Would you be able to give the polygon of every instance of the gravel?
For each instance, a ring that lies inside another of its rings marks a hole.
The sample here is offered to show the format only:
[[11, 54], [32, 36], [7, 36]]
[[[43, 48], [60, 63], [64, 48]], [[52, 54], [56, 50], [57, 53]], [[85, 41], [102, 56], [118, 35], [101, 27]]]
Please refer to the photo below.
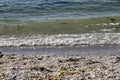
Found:
[[92, 55], [94, 54], [88, 55], [84, 54], [78, 55], [66, 55], [62, 56], [54, 55], [36, 55], [32, 56], [18, 55], [12, 55], [4, 54], [0, 53], [0, 55], [3, 55], [0, 58], [0, 80], [120, 80], [120, 54], [106, 54]]

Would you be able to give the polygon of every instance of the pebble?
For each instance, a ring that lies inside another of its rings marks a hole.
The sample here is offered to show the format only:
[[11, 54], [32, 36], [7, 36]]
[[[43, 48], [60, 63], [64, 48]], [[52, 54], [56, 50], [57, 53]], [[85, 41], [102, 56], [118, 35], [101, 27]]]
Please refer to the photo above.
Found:
[[1, 59], [4, 55], [4, 53], [3, 55], [1, 51], [0, 53], [0, 57]]
[[[14, 80], [119, 80], [120, 78], [120, 58], [120, 54], [114, 55], [104, 55], [106, 54], [100, 55], [85, 55], [84, 54], [84, 59], [81, 59], [81, 58], [83, 55], [79, 55], [75, 56], [74, 55], [70, 56], [71, 55], [65, 56], [50, 56], [52, 55], [44, 56], [45, 55], [34, 56], [28, 57], [30, 56], [23, 56], [11, 55], [7, 55], [6, 57], [5, 53], [3, 58], [3, 54], [0, 53], [0, 74], [0, 80], [9, 80], [7, 79]], [[114, 61], [115, 59], [117, 63], [111, 63], [111, 61]], [[99, 58], [100, 56], [104, 56], [100, 58]], [[3, 75], [4, 73], [4, 77]], [[111, 58], [112, 57], [114, 58]]]
[[117, 63], [120, 62], [120, 57], [116, 57], [116, 61]]

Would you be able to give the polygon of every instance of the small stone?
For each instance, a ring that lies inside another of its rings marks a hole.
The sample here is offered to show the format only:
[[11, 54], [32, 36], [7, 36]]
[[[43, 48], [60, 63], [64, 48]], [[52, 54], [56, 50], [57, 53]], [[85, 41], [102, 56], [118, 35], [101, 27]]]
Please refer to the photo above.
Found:
[[13, 56], [9, 56], [8, 59], [15, 59], [15, 57]]
[[31, 67], [30, 69], [32, 70], [44, 72], [43, 71], [53, 72], [52, 71], [47, 69], [44, 67], [34, 66], [36, 67]]
[[48, 59], [52, 56], [46, 56], [46, 59]]
[[120, 80], [120, 77], [117, 77], [114, 79], [119, 80]]
[[120, 62], [120, 57], [116, 57], [116, 61], [117, 63]]
[[17, 80], [17, 76], [15, 76], [11, 79], [13, 80]]
[[62, 60], [58, 60], [59, 63], [65, 62]]
[[3, 55], [1, 51], [0, 53], [0, 57], [1, 59], [4, 55], [4, 53]]
[[28, 63], [23, 63], [23, 65], [26, 65]]
[[99, 63], [101, 62], [90, 60], [86, 63], [88, 64], [92, 64]]
[[1, 62], [0, 60], [0, 65], [4, 63], [5, 62]]
[[81, 78], [80, 80], [87, 80], [85, 78]]
[[33, 70], [38, 71], [39, 69], [39, 67], [37, 66], [33, 66], [35, 67], [30, 67], [31, 71]]
[[43, 60], [43, 56], [38, 58], [36, 59], [38, 60]]
[[70, 58], [65, 61], [67, 62], [78, 62], [80, 60], [76, 58]]
[[39, 69], [40, 71], [44, 71], [47, 70], [43, 67], [40, 67]]

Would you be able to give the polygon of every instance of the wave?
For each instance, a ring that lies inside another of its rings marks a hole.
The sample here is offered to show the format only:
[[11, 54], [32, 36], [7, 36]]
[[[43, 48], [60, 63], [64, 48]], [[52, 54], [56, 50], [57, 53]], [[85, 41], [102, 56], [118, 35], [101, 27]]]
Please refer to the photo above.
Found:
[[41, 35], [25, 36], [18, 37], [16, 36], [10, 36], [12, 37], [6, 36], [1, 36], [0, 39], [0, 46], [74, 46], [78, 45], [76, 46], [83, 45], [89, 45], [104, 44], [120, 44], [120, 33], [87, 33], [85, 34], [65, 34], [49, 35]]

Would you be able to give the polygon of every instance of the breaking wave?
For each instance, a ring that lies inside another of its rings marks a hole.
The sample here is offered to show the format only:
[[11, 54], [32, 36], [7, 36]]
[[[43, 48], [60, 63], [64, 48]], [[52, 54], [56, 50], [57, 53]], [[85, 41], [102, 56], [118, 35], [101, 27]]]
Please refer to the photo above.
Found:
[[16, 36], [10, 36], [12, 37], [6, 36], [1, 36], [0, 39], [0, 46], [74, 46], [78, 45], [76, 46], [83, 45], [89, 45], [104, 44], [120, 44], [120, 33], [87, 33], [85, 34], [65, 34], [49, 35], [41, 35], [25, 36], [18, 37]]

